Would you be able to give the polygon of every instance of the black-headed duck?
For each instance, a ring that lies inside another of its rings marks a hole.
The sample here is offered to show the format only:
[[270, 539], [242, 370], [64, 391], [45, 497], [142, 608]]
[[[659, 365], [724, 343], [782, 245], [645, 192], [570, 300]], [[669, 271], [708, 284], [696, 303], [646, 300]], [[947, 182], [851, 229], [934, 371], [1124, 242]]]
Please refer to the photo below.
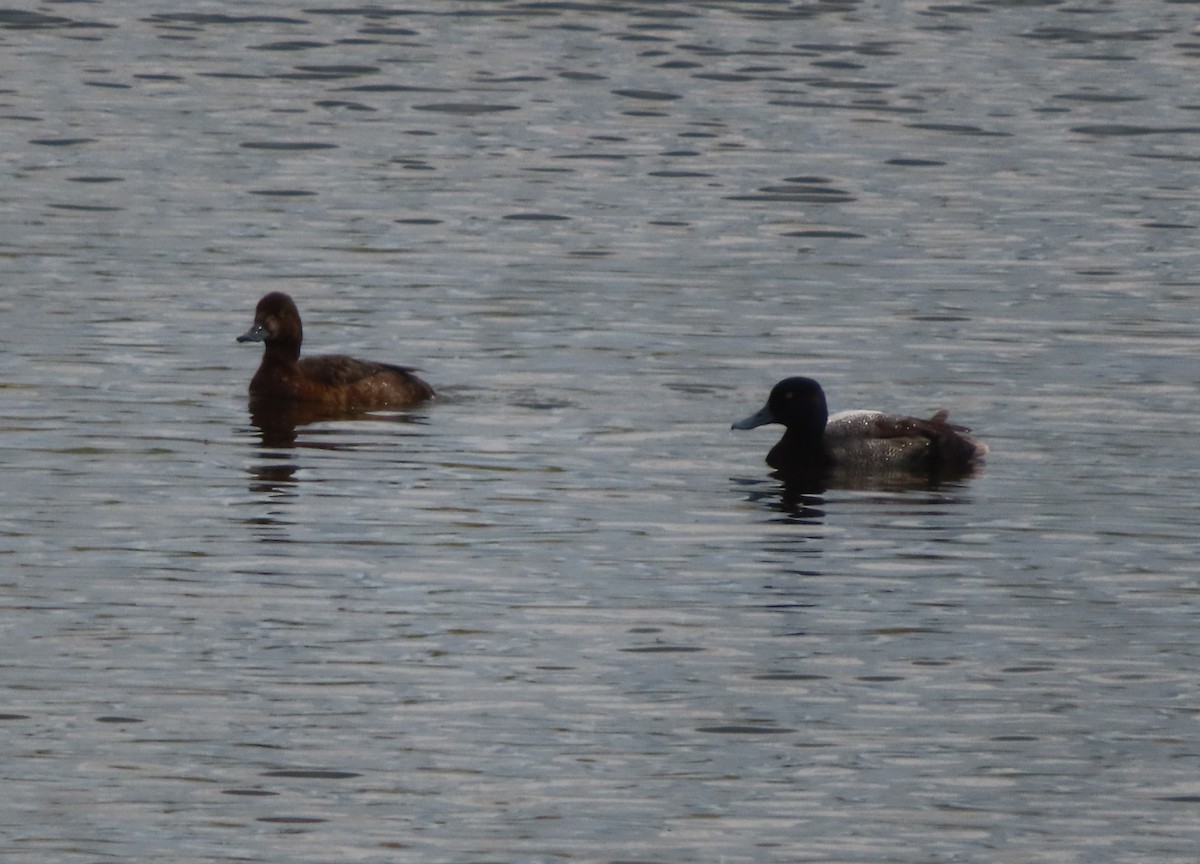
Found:
[[732, 425], [732, 429], [751, 429], [771, 423], [783, 424], [786, 430], [782, 438], [771, 450], [765, 460], [770, 466], [784, 472], [816, 473], [838, 471], [861, 473], [877, 472], [970, 473], [988, 451], [987, 446], [967, 436], [968, 428], [948, 423], [948, 411], [942, 410], [927, 419], [862, 410], [843, 411], [829, 416], [824, 391], [814, 379], [792, 376], [774, 386], [764, 407], [754, 414]]
[[263, 342], [265, 346], [261, 363], [249, 386], [251, 401], [285, 404], [302, 403], [315, 406], [330, 414], [358, 412], [411, 406], [435, 396], [433, 389], [416, 375], [411, 368], [361, 360], [344, 355], [300, 356], [303, 333], [300, 315], [291, 297], [281, 292], [272, 292], [265, 295], [257, 305], [253, 326], [236, 340], [240, 342]]

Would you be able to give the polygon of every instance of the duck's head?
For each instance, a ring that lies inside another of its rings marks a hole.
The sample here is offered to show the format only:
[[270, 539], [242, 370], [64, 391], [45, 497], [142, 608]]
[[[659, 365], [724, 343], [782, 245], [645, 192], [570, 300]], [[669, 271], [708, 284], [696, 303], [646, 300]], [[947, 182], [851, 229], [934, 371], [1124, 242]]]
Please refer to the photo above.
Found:
[[746, 430], [772, 423], [783, 424], [790, 433], [816, 440], [822, 436], [828, 417], [828, 411], [825, 396], [821, 387], [815, 380], [805, 377], [791, 377], [781, 381], [774, 386], [764, 407], [754, 414], [732, 424], [733, 429]]
[[264, 342], [269, 345], [274, 344], [294, 345], [298, 352], [302, 339], [302, 325], [297, 307], [289, 295], [281, 292], [272, 292], [265, 295], [257, 304], [253, 326], [249, 330], [237, 338], [237, 342]]

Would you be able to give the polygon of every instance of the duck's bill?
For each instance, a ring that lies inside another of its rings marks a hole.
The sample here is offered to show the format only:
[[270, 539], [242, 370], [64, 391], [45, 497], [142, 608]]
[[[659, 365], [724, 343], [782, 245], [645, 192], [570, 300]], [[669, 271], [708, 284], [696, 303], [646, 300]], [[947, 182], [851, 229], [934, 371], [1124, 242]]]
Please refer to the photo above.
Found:
[[265, 328], [261, 325], [255, 325], [243, 334], [237, 337], [236, 342], [260, 342], [264, 341], [265, 335]]
[[777, 422], [776, 419], [768, 407], [765, 406], [754, 414], [736, 422], [731, 425], [731, 429], [742, 430], [746, 430]]

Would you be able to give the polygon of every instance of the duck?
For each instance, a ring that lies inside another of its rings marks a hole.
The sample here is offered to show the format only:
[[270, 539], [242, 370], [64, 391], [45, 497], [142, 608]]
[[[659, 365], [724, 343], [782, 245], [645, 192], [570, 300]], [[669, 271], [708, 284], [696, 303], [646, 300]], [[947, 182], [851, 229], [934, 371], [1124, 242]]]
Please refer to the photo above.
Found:
[[949, 411], [940, 410], [927, 419], [868, 410], [848, 410], [829, 415], [825, 394], [818, 381], [807, 377], [788, 377], [775, 384], [763, 409], [731, 425], [734, 430], [747, 430], [774, 423], [783, 424], [786, 432], [765, 458], [768, 465], [782, 472], [802, 472], [808, 474], [836, 472], [869, 473], [969, 474], [980, 464], [988, 449], [984, 443], [968, 436], [969, 428], [948, 422]]
[[362, 360], [343, 355], [300, 356], [303, 333], [301, 318], [296, 304], [288, 294], [276, 291], [264, 295], [257, 304], [253, 324], [245, 333], [237, 337], [237, 342], [260, 342], [265, 345], [261, 363], [249, 385], [250, 402], [261, 410], [264, 404], [273, 404], [281, 408], [310, 407], [328, 416], [386, 409], [410, 407], [435, 397], [434, 389], [419, 377], [414, 368]]

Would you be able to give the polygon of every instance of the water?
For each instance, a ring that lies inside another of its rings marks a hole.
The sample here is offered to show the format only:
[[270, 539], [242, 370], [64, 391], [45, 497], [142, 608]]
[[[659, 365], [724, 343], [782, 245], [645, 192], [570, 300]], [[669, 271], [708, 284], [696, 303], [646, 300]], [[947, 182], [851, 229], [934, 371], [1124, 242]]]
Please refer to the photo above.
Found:
[[[6, 266], [0, 309], [3, 757], [0, 844], [6, 861], [1113, 861], [1193, 861], [1198, 836], [1195, 516], [1197, 188], [1196, 20], [1191, 4], [420, 4], [403, 8], [211, 3], [178, 13], [149, 4], [60, 4], [0, 13], [0, 251]], [[932, 489], [865, 488], [790, 495], [762, 465], [775, 431], [729, 432], [785, 374], [821, 379], [832, 405], [925, 413], [945, 405], [993, 450], [981, 477]], [[236, 342], [263, 292], [294, 294], [306, 322], [306, 347], [419, 365], [442, 396], [433, 405], [370, 420], [317, 423], [278, 439], [251, 424], [244, 395], [259, 352]]]

